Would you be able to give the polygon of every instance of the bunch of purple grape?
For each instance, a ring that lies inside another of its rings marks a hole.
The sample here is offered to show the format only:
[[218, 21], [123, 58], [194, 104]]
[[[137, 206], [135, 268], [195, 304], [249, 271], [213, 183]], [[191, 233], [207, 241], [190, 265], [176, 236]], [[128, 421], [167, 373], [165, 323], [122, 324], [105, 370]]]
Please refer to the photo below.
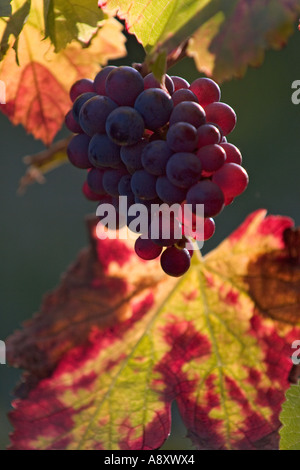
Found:
[[[212, 79], [198, 78], [191, 85], [181, 77], [165, 75], [163, 83], [159, 83], [151, 72], [143, 78], [139, 71], [129, 66], [106, 66], [96, 75], [95, 80], [82, 79], [74, 83], [69, 93], [74, 106], [66, 115], [65, 124], [75, 135], [68, 145], [68, 158], [75, 167], [89, 170], [82, 191], [88, 199], [102, 203], [111, 203], [118, 210], [119, 196], [126, 196], [128, 207], [136, 203], [143, 204], [149, 212], [149, 234], [140, 233], [135, 243], [135, 250], [139, 257], [147, 261], [160, 257], [162, 269], [171, 276], [182, 276], [189, 268], [193, 252], [187, 244], [189, 237], [202, 242], [210, 238], [215, 232], [214, 216], [221, 212], [224, 206], [229, 204], [247, 188], [248, 175], [241, 165], [242, 157], [237, 147], [227, 141], [226, 137], [236, 126], [236, 114], [231, 107], [220, 101], [220, 88]], [[171, 231], [168, 238], [162, 237], [160, 230], [156, 237], [151, 236], [151, 206], [164, 203], [191, 207], [192, 217], [185, 218], [185, 213], [170, 218]], [[196, 209], [199, 204], [204, 205], [201, 230], [197, 224], [198, 215]], [[180, 229], [180, 234], [173, 228], [177, 225]], [[130, 216], [125, 222], [129, 225]]]

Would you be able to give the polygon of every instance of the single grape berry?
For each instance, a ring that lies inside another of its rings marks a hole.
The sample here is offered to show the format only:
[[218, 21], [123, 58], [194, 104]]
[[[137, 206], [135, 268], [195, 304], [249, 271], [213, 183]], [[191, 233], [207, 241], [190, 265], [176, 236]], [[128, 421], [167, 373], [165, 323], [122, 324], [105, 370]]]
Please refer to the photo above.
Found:
[[146, 239], [144, 239], [140, 237], [135, 241], [135, 246], [134, 246], [136, 254], [142, 259], [145, 260], [152, 260], [156, 258], [160, 255], [162, 251], [162, 247], [161, 247], [156, 244], [150, 239], [144, 238]]
[[103, 182], [103, 178], [105, 171], [100, 169], [93, 168], [88, 172], [87, 179], [87, 183], [92, 192], [98, 194], [102, 195], [106, 195], [106, 190], [104, 189]]
[[76, 122], [73, 116], [72, 110], [71, 110], [66, 114], [65, 119], [65, 124], [68, 129], [72, 132], [76, 134], [83, 133], [83, 131], [79, 124]]
[[79, 134], [74, 136], [69, 143], [67, 149], [67, 154], [70, 162], [76, 167], [82, 169], [87, 169], [92, 166], [89, 160], [88, 155], [88, 150], [90, 141], [90, 137], [84, 134]]
[[88, 157], [91, 163], [94, 167], [101, 168], [119, 168], [123, 166], [120, 155], [120, 147], [114, 143], [104, 134], [95, 134], [90, 141], [88, 152]]
[[228, 135], [234, 128], [236, 124], [236, 114], [230, 106], [222, 102], [217, 103], [212, 103], [208, 105], [205, 109], [207, 121], [217, 124], [221, 129], [224, 136]]
[[143, 139], [133, 145], [126, 146], [122, 146], [120, 154], [121, 158], [127, 169], [131, 174], [138, 170], [143, 169], [142, 158], [142, 154], [147, 145], [147, 141]]
[[192, 101], [198, 103], [198, 100], [194, 93], [190, 90], [186, 89], [180, 89], [176, 91], [175, 91], [172, 96], [172, 99], [174, 106], [177, 106], [179, 103], [187, 101]]
[[191, 258], [189, 253], [187, 249], [179, 249], [174, 246], [165, 249], [161, 256], [160, 260], [163, 271], [167, 274], [174, 277], [179, 277], [186, 273], [190, 266], [191, 262]]
[[106, 96], [105, 82], [108, 75], [112, 70], [118, 68], [115, 66], [105, 66], [96, 76], [94, 82], [94, 89], [98, 95]]
[[219, 144], [221, 140], [221, 133], [218, 127], [212, 124], [208, 123], [201, 126], [197, 129], [198, 142], [197, 147], [200, 148], [208, 145], [215, 144]]
[[148, 200], [153, 199], [157, 197], [156, 188], [156, 180], [157, 178], [153, 175], [149, 174], [146, 170], [138, 170], [132, 175], [131, 182], [131, 188], [134, 194], [138, 197], [142, 199]]
[[142, 118], [138, 112], [134, 109], [128, 106], [124, 106], [118, 108], [111, 112], [106, 121], [106, 131], [109, 138], [115, 143], [119, 145], [132, 145], [138, 142], [142, 138], [144, 131], [144, 123]]
[[108, 75], [105, 84], [106, 95], [114, 101], [121, 106], [133, 106], [136, 99], [144, 89], [144, 82], [142, 77], [140, 73], [135, 69], [131, 67], [127, 66], [121, 66], [113, 69]]
[[167, 143], [170, 148], [175, 152], [192, 152], [196, 149], [198, 140], [197, 136], [197, 132], [196, 128], [192, 125], [188, 123], [184, 122], [177, 122], [170, 127], [167, 133]]
[[146, 128], [154, 131], [164, 126], [169, 120], [171, 113], [173, 109], [173, 103], [171, 98], [169, 94], [163, 90], [158, 88], [151, 88], [144, 91], [137, 97], [134, 107], [141, 115], [145, 123]]
[[219, 87], [216, 82], [208, 78], [198, 78], [191, 84], [189, 88], [196, 96], [201, 106], [205, 107], [211, 103], [219, 101], [221, 96], [221, 92]]
[[246, 188], [249, 182], [249, 178], [247, 173], [244, 168], [239, 165], [235, 163], [225, 163], [218, 171], [213, 174], [212, 180], [222, 191], [224, 195], [225, 199], [225, 204], [227, 205], [231, 203], [232, 199], [241, 194]]
[[170, 126], [178, 122], [183, 122], [188, 123], [192, 125], [197, 128], [206, 122], [206, 117], [204, 109], [197, 103], [193, 101], [183, 101], [175, 106], [171, 114], [169, 122]]
[[181, 77], [177, 76], [171, 76], [171, 78], [173, 82], [174, 86], [174, 90], [175, 92], [180, 89], [188, 89], [190, 85], [188, 81]]
[[225, 150], [226, 156], [226, 163], [235, 163], [241, 165], [242, 163], [242, 156], [240, 151], [237, 147], [230, 143], [224, 142], [225, 143], [220, 143], [220, 146]]
[[87, 101], [83, 104], [80, 110], [79, 117], [79, 123], [84, 132], [91, 137], [97, 133], [103, 134], [105, 131], [106, 120], [110, 113], [117, 108], [117, 104], [109, 98], [105, 96], [95, 96]]
[[74, 102], [78, 96], [79, 96], [84, 93], [91, 92], [95, 92], [94, 83], [92, 80], [88, 79], [80, 79], [73, 84], [70, 90], [70, 97], [72, 102]]
[[200, 159], [196, 157], [194, 153], [186, 153], [182, 152], [173, 154], [171, 158], [169, 159], [166, 167], [166, 171], [168, 179], [176, 186], [183, 188], [189, 188], [199, 180], [201, 175], [202, 168], [201, 164]]
[[189, 189], [187, 193], [186, 200], [187, 204], [191, 204], [193, 212], [197, 213], [197, 204], [204, 204], [204, 217], [212, 217], [216, 215], [221, 212], [224, 206], [224, 197], [223, 193], [218, 185], [213, 182], [209, 180], [204, 180], [197, 183]]
[[73, 117], [75, 121], [79, 124], [79, 119], [80, 111], [83, 105], [90, 99], [96, 96], [97, 96], [97, 94], [93, 92], [86, 92], [88, 93], [84, 93], [77, 97], [73, 104], [72, 111]]
[[225, 162], [226, 158], [226, 154], [224, 149], [220, 145], [214, 144], [212, 145], [208, 145], [200, 148], [197, 152], [197, 157], [201, 163], [202, 169], [202, 176], [209, 176], [219, 169]]

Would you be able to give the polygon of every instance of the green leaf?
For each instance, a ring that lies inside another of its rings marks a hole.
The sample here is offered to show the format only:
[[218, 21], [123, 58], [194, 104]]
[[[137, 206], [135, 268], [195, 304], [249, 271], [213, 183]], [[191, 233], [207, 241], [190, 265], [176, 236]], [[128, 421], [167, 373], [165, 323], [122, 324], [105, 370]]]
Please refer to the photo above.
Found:
[[125, 19], [129, 32], [135, 34], [137, 38], [142, 44], [148, 53], [155, 53], [158, 48], [164, 49], [168, 53], [175, 49], [179, 44], [187, 39], [196, 29], [216, 12], [220, 7], [222, 0], [178, 0], [174, 1], [164, 0], [149, 0], [134, 1], [129, 3], [125, 0], [111, 0], [103, 1], [99, 0], [99, 5], [106, 12], [110, 14], [117, 14], [120, 18]]
[[0, 7], [0, 17], [7, 17], [11, 15], [11, 4], [10, 6], [11, 0], [1, 0]]
[[286, 393], [286, 400], [282, 406], [282, 411], [280, 415], [280, 421], [282, 422], [283, 426], [280, 431], [280, 450], [300, 450], [300, 382], [297, 384], [293, 384], [290, 388]]
[[88, 43], [97, 31], [100, 21], [104, 19], [103, 12], [98, 8], [96, 0], [70, 0], [67, 2], [64, 0], [44, 0], [44, 13], [46, 29], [46, 37], [50, 38], [55, 47], [55, 51], [57, 52], [66, 47], [67, 44], [76, 39], [84, 43]]
[[15, 51], [17, 56], [17, 63], [18, 61], [18, 39], [21, 32], [27, 20], [30, 11], [31, 5], [31, 0], [26, 0], [24, 4], [16, 11], [14, 13], [9, 19], [7, 23], [6, 27], [3, 33], [0, 45], [0, 61], [3, 59], [10, 46], [9, 41], [10, 35], [14, 36], [16, 40], [14, 46]]

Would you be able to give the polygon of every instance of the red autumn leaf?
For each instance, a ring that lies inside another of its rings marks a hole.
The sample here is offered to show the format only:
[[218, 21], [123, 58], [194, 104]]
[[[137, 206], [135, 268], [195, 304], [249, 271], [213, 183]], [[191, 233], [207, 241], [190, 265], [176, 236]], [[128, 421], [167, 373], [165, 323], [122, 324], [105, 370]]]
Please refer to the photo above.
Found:
[[[15, 39], [12, 35], [13, 27], [11, 28], [8, 45], [5, 41], [5, 50], [8, 49], [0, 65], [0, 79], [6, 84], [6, 104], [0, 107], [1, 111], [5, 113], [15, 125], [22, 124], [27, 131], [46, 144], [50, 144], [64, 122], [64, 117], [71, 105], [69, 94], [69, 89], [76, 80], [84, 77], [93, 78], [100, 69], [100, 64], [105, 65], [109, 59], [117, 58], [126, 54], [125, 39], [121, 31], [123, 26], [117, 21], [113, 19], [104, 20], [101, 27], [88, 48], [83, 48], [77, 41], [73, 41], [65, 48], [55, 55], [54, 48], [49, 39], [44, 39], [42, 2], [32, 0], [29, 16], [25, 25], [18, 36], [17, 47], [19, 66], [16, 62], [16, 54], [14, 49]], [[5, 30], [6, 22], [0, 24], [0, 38]], [[16, 0], [13, 4], [14, 11], [18, 9], [20, 5]]]
[[[91, 246], [82, 252], [57, 289], [46, 297], [40, 312], [7, 342], [8, 362], [27, 371], [11, 416], [15, 429], [11, 440], [13, 449], [154, 449], [160, 447], [170, 432], [170, 409], [172, 401], [176, 400], [190, 438], [199, 449], [277, 449], [278, 445], [279, 414], [292, 364], [290, 359], [292, 342], [300, 337], [299, 318], [296, 313], [299, 261], [291, 247], [292, 223], [290, 219], [278, 216], [265, 217], [265, 211], [256, 211], [228, 239], [202, 260], [194, 256], [192, 269], [180, 279], [169, 278], [160, 271], [157, 261], [143, 262], [137, 259], [128, 241], [118, 240], [99, 241], [91, 224]], [[257, 286], [259, 282], [266, 287], [267, 297], [261, 308], [262, 296]], [[277, 266], [284, 266], [285, 288], [282, 292], [282, 271]], [[288, 277], [295, 282], [289, 285]]]

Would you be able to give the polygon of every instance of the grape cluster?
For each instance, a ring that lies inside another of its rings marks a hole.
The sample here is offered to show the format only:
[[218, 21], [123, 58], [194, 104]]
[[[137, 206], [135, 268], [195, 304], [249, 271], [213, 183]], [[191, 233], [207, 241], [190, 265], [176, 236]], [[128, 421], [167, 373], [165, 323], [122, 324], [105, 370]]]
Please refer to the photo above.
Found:
[[[66, 126], [75, 134], [69, 144], [67, 152], [70, 162], [76, 167], [87, 170], [87, 179], [83, 186], [83, 193], [89, 200], [112, 204], [119, 211], [119, 196], [126, 196], [128, 207], [138, 202], [146, 207], [149, 215], [147, 236], [138, 225], [134, 231], [140, 234], [135, 243], [135, 250], [140, 259], [151, 260], [160, 256], [162, 269], [171, 276], [180, 276], [188, 270], [193, 252], [188, 243], [189, 239], [204, 241], [213, 236], [215, 229], [214, 217], [247, 188], [248, 176], [241, 164], [242, 158], [239, 149], [227, 141], [227, 135], [235, 128], [236, 114], [230, 106], [220, 101], [220, 87], [210, 78], [198, 78], [191, 84], [181, 77], [165, 75], [161, 85], [151, 73], [143, 78], [139, 71], [129, 66], [106, 66], [98, 73], [94, 80], [82, 79], [73, 84], [69, 94], [74, 105], [65, 117]], [[151, 218], [151, 205], [164, 203], [168, 205], [176, 204], [192, 208], [188, 218], [182, 210], [169, 219], [170, 232], [167, 238], [161, 234], [162, 220], [161, 214], [157, 217], [158, 231], [150, 230], [155, 221]], [[199, 217], [196, 210], [199, 203], [205, 206], [201, 224], [197, 224]], [[132, 218], [127, 212], [125, 222], [128, 226]]]

